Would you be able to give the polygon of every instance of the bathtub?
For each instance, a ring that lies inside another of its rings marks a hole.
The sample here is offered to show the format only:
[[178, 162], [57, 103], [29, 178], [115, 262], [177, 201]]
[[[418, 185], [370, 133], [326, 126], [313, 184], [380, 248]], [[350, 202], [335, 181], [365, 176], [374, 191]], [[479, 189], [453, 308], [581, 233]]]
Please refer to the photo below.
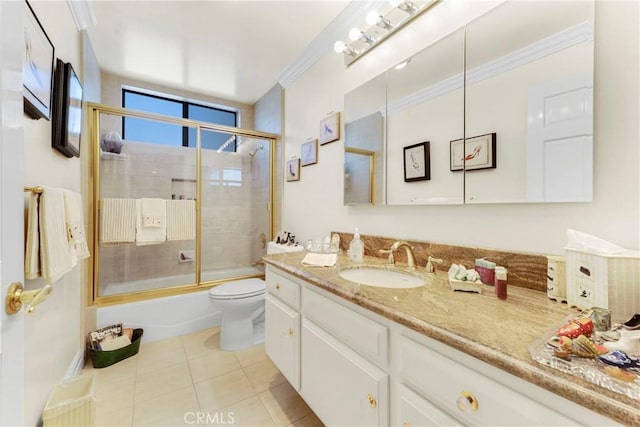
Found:
[[[99, 307], [96, 314], [97, 328], [116, 323], [123, 323], [126, 327], [144, 328], [143, 342], [149, 342], [181, 335], [220, 325], [222, 313], [214, 310], [209, 300], [208, 290], [109, 306]], [[138, 291], [170, 286], [181, 283], [192, 283], [192, 274], [183, 276], [172, 276], [155, 279], [139, 280], [126, 283], [108, 284], [107, 288], [115, 289], [111, 294]], [[243, 267], [237, 269], [212, 271], [203, 273], [201, 281], [209, 281], [232, 277], [236, 277], [263, 274], [263, 270], [255, 267]]]

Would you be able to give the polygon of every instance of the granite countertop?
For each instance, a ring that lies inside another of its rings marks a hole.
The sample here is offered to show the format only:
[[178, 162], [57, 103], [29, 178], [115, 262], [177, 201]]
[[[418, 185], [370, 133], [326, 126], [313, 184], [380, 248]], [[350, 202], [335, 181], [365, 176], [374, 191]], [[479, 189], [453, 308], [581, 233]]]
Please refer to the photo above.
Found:
[[[573, 311], [563, 304], [548, 299], [545, 293], [515, 286], [508, 287], [508, 299], [503, 301], [496, 298], [493, 287], [485, 285], [481, 294], [451, 291], [446, 274], [441, 272], [429, 275], [423, 270], [417, 269], [412, 272], [423, 276], [428, 284], [419, 288], [402, 289], [380, 288], [356, 284], [341, 278], [338, 273], [343, 269], [358, 266], [349, 262], [346, 256], [340, 256], [337, 265], [331, 268], [303, 267], [301, 261], [306, 252], [293, 253], [270, 255], [263, 258], [266, 264], [271, 265], [360, 306], [468, 354], [534, 384], [626, 425], [640, 425], [640, 402], [621, 394], [608, 390], [576, 377], [542, 365], [532, 360], [528, 350], [530, 344], [544, 335], [548, 329], [561, 322]], [[365, 256], [364, 265], [389, 266], [384, 259]], [[403, 268], [399, 263], [395, 268]]]

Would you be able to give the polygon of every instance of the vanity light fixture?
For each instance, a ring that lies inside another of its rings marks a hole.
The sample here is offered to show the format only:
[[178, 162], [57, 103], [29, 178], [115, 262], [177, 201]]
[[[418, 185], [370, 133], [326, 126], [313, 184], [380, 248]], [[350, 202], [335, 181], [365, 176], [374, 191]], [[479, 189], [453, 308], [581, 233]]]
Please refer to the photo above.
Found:
[[340, 53], [344, 53], [345, 57], [348, 56], [357, 56], [358, 52], [356, 51], [351, 47], [347, 45], [342, 41], [336, 41], [334, 45], [334, 48], [335, 52]]
[[349, 34], [349, 38], [353, 41], [357, 41], [359, 40], [367, 44], [371, 45], [375, 42], [373, 38], [365, 33], [359, 29], [355, 27], [350, 30]]
[[386, 30], [390, 30], [393, 26], [390, 21], [386, 19], [376, 11], [372, 10], [367, 14], [366, 19], [368, 26], [374, 26], [374, 25]]
[[415, 5], [409, 1], [407, 0], [390, 0], [389, 2], [393, 7], [403, 11], [407, 13], [408, 14], [412, 14], [417, 10]]
[[394, 33], [410, 22], [421, 14], [437, 4], [441, 0], [388, 0], [391, 7], [386, 13], [381, 14], [374, 10], [369, 11], [366, 17], [367, 28], [363, 30], [357, 27], [352, 28], [349, 32], [349, 41], [345, 42], [341, 40], [337, 41], [334, 45], [335, 52], [344, 54], [344, 62], [346, 66], [350, 65]]

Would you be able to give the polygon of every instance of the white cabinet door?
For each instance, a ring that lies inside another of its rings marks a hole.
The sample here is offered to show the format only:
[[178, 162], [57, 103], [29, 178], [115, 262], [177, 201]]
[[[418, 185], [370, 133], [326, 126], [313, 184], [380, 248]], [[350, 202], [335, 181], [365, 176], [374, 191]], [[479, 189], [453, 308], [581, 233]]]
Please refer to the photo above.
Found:
[[267, 354], [295, 389], [299, 391], [300, 385], [300, 314], [290, 308], [271, 295], [267, 293], [265, 304], [265, 350]]
[[405, 427], [434, 426], [455, 426], [460, 425], [456, 420], [430, 402], [407, 387], [400, 385], [397, 394], [398, 397], [397, 402], [396, 420], [394, 425]]
[[389, 400], [388, 396], [389, 382], [387, 374], [341, 343], [307, 319], [303, 319], [301, 354], [303, 354], [301, 368], [301, 395], [325, 425], [336, 426], [380, 426], [389, 424]]

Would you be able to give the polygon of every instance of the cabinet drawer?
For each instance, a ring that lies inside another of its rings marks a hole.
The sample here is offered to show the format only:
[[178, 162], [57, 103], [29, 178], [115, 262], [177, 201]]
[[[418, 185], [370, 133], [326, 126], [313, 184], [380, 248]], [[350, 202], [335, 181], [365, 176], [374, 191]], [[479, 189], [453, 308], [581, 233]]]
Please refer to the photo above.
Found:
[[267, 269], [266, 278], [266, 288], [268, 292], [295, 309], [299, 309], [300, 305], [300, 285], [282, 275]]
[[313, 321], [331, 334], [357, 351], [383, 366], [388, 365], [388, 328], [337, 303], [306, 288], [302, 292], [302, 307], [303, 316]]
[[407, 387], [400, 385], [398, 389], [397, 410], [396, 414], [397, 418], [393, 425], [405, 427], [434, 426], [456, 426], [460, 423], [437, 407]]
[[[492, 380], [477, 372], [482, 369], [482, 364], [479, 360], [477, 370], [473, 370], [425, 346], [402, 336], [399, 339], [399, 372], [403, 383], [418, 391], [427, 399], [443, 410], [453, 415], [465, 424], [474, 425], [576, 425], [576, 421], [570, 419], [541, 404], [522, 395], [510, 388]], [[457, 352], [452, 348], [450, 352]]]

